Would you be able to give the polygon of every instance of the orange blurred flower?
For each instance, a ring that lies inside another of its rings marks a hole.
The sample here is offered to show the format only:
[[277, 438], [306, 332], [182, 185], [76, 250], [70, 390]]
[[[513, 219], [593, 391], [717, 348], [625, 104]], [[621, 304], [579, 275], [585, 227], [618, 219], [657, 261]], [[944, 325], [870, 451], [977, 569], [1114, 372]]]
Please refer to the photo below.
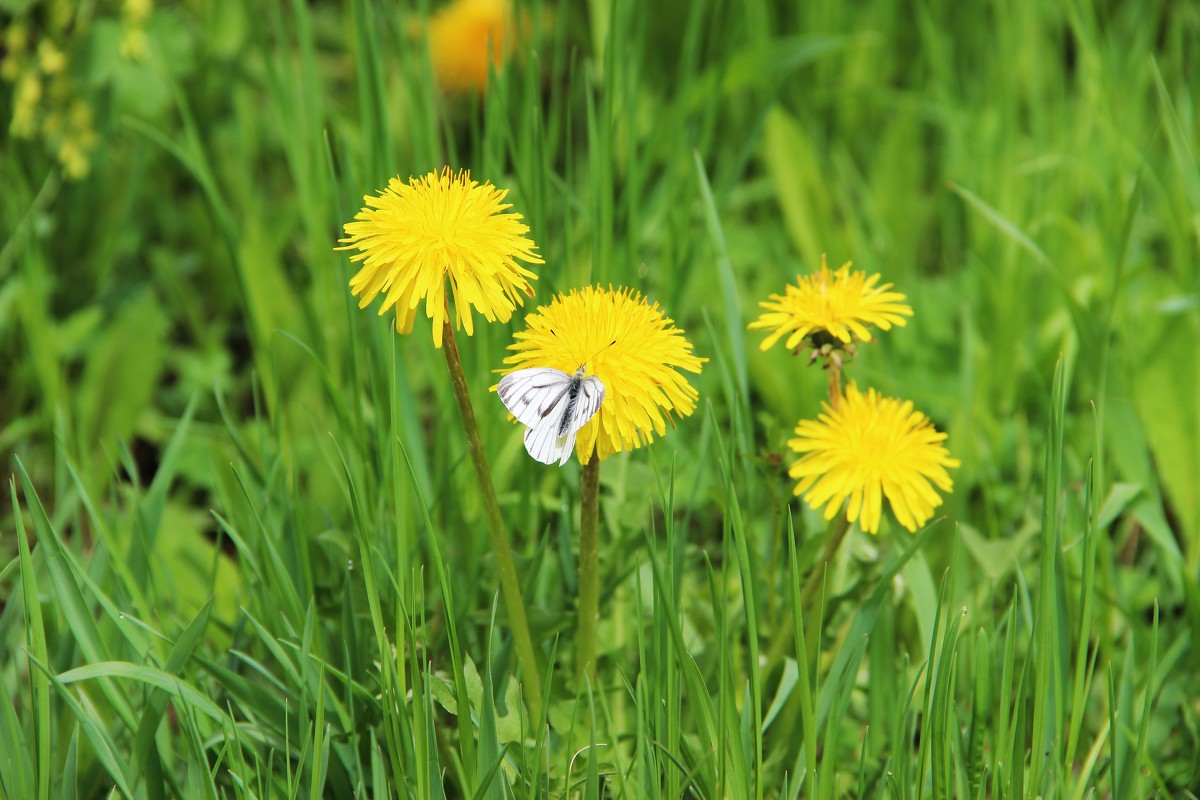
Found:
[[464, 92], [473, 89], [481, 91], [486, 87], [490, 64], [498, 70], [502, 68], [504, 60], [513, 51], [519, 37], [510, 0], [454, 0], [433, 14], [429, 22], [429, 40], [432, 63], [437, 79], [442, 88], [451, 92]]

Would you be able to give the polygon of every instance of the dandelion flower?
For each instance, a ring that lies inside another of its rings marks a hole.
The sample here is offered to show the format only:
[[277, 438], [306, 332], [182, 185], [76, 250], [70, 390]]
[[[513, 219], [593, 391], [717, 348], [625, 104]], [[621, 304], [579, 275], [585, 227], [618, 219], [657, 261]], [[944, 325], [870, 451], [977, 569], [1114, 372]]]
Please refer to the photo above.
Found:
[[786, 347], [795, 350], [809, 334], [823, 332], [847, 345], [855, 338], [862, 341], [871, 341], [870, 324], [887, 331], [892, 325], [905, 326], [907, 316], [912, 316], [912, 309], [904, 303], [905, 295], [891, 290], [893, 284], [876, 285], [881, 275], [867, 276], [865, 272], [851, 270], [851, 261], [835, 271], [829, 271], [823, 255], [820, 271], [807, 276], [797, 276], [797, 285], [787, 285], [784, 295], [772, 294], [769, 301], [758, 304], [766, 310], [748, 328], [773, 331], [759, 346], [765, 351], [787, 334]]
[[947, 434], [936, 431], [924, 413], [914, 410], [913, 404], [879, 395], [873, 388], [862, 394], [853, 382], [847, 388], [841, 407], [835, 411], [826, 403], [818, 421], [802, 420], [796, 429], [797, 438], [788, 441], [791, 449], [804, 455], [789, 468], [789, 476], [799, 480], [793, 492], [797, 495], [807, 492], [804, 498], [816, 511], [825, 506], [824, 517], [831, 520], [848, 500], [847, 513], [850, 523], [861, 519], [860, 525], [865, 532], [877, 533], [882, 510], [882, 501], [885, 496], [899, 522], [911, 532], [927, 521], [943, 501], [934, 486], [948, 494], [954, 487], [946, 468], [957, 468], [961, 462], [951, 457], [943, 444]]
[[350, 282], [353, 295], [361, 295], [360, 307], [366, 308], [381, 292], [385, 293], [379, 315], [395, 306], [397, 331], [410, 333], [419, 303], [425, 300], [425, 314], [432, 322], [434, 345], [441, 348], [443, 327], [448, 318], [445, 283], [449, 279], [457, 326], [474, 335], [473, 308], [490, 321], [508, 321], [515, 307], [533, 292], [530, 282], [536, 275], [516, 262], [543, 263], [519, 213], [504, 213], [507, 191], [471, 180], [468, 171], [455, 174], [448, 168], [405, 183], [394, 177], [377, 196], [364, 196], [365, 207], [345, 226], [346, 238], [340, 240], [343, 250], [358, 249], [349, 259], [364, 264]]
[[429, 22], [429, 42], [432, 65], [439, 84], [448, 92], [463, 92], [473, 88], [482, 91], [486, 86], [490, 65], [500, 69], [506, 55], [514, 46], [513, 14], [509, 0], [454, 0], [433, 15]]
[[665, 434], [670, 415], [687, 416], [694, 411], [698, 394], [679, 370], [699, 373], [704, 359], [693, 355], [691, 344], [657, 306], [630, 289], [587, 287], [557, 297], [526, 318], [526, 329], [515, 334], [516, 342], [508, 348], [516, 352], [504, 360], [506, 373], [529, 367], [549, 367], [572, 373], [583, 363], [589, 375], [599, 377], [605, 388], [605, 399], [599, 411], [578, 431], [575, 451], [585, 465], [595, 453], [602, 461], [618, 451], [635, 449]]

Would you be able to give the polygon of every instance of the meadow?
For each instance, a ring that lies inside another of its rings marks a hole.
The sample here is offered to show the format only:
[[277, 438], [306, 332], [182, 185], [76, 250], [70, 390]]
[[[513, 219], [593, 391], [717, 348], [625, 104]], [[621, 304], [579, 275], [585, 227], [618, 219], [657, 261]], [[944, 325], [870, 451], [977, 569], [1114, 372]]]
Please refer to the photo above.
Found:
[[[1195, 798], [1200, 791], [1200, 145], [1200, 5], [1162, 0], [802, 3], [713, 0], [547, 2], [306, 0], [0, 0], [0, 446], [6, 477], [0, 516], [0, 798], [1061, 798]], [[536, 245], [522, 306], [461, 325], [467, 297], [420, 307], [410, 333], [350, 284], [362, 266], [350, 224], [389, 183], [461, 171], [500, 190]], [[913, 524], [889, 495], [877, 524], [796, 494], [797, 428], [841, 408], [830, 375], [915, 407], [944, 438], [952, 482]], [[672, 322], [682, 350], [635, 375], [630, 346], [583, 314], [564, 314], [555, 337], [576, 361], [611, 365], [597, 421], [647, 419], [633, 439], [581, 427], [580, 457], [538, 464], [494, 388], [555, 301], [585, 289], [626, 294]], [[822, 261], [879, 276], [912, 312], [847, 350], [827, 336], [762, 348], [761, 304], [821, 270]]]

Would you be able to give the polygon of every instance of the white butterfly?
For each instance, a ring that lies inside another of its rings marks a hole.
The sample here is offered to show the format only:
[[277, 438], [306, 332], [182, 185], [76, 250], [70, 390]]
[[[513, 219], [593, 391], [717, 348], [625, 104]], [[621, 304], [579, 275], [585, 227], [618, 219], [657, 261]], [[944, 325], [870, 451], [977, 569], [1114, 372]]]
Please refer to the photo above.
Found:
[[553, 368], [537, 367], [518, 370], [501, 378], [496, 389], [501, 400], [518, 421], [527, 426], [524, 437], [524, 444], [530, 456], [541, 463], [565, 465], [573, 451], [577, 433], [600, 408], [605, 398], [605, 387], [598, 377], [586, 375], [586, 367], [582, 365], [572, 374]]

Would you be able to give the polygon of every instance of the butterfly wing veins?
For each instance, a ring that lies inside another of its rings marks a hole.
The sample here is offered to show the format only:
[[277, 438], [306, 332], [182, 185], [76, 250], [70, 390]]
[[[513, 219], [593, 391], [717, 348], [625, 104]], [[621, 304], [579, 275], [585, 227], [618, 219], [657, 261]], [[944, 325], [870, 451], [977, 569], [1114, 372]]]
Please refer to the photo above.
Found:
[[597, 413], [605, 399], [605, 386], [597, 376], [586, 374], [586, 361], [572, 374], [549, 367], [535, 367], [518, 370], [501, 378], [497, 390], [500, 399], [517, 420], [528, 427], [523, 438], [528, 454], [540, 463], [564, 465], [573, 451], [577, 432]]

